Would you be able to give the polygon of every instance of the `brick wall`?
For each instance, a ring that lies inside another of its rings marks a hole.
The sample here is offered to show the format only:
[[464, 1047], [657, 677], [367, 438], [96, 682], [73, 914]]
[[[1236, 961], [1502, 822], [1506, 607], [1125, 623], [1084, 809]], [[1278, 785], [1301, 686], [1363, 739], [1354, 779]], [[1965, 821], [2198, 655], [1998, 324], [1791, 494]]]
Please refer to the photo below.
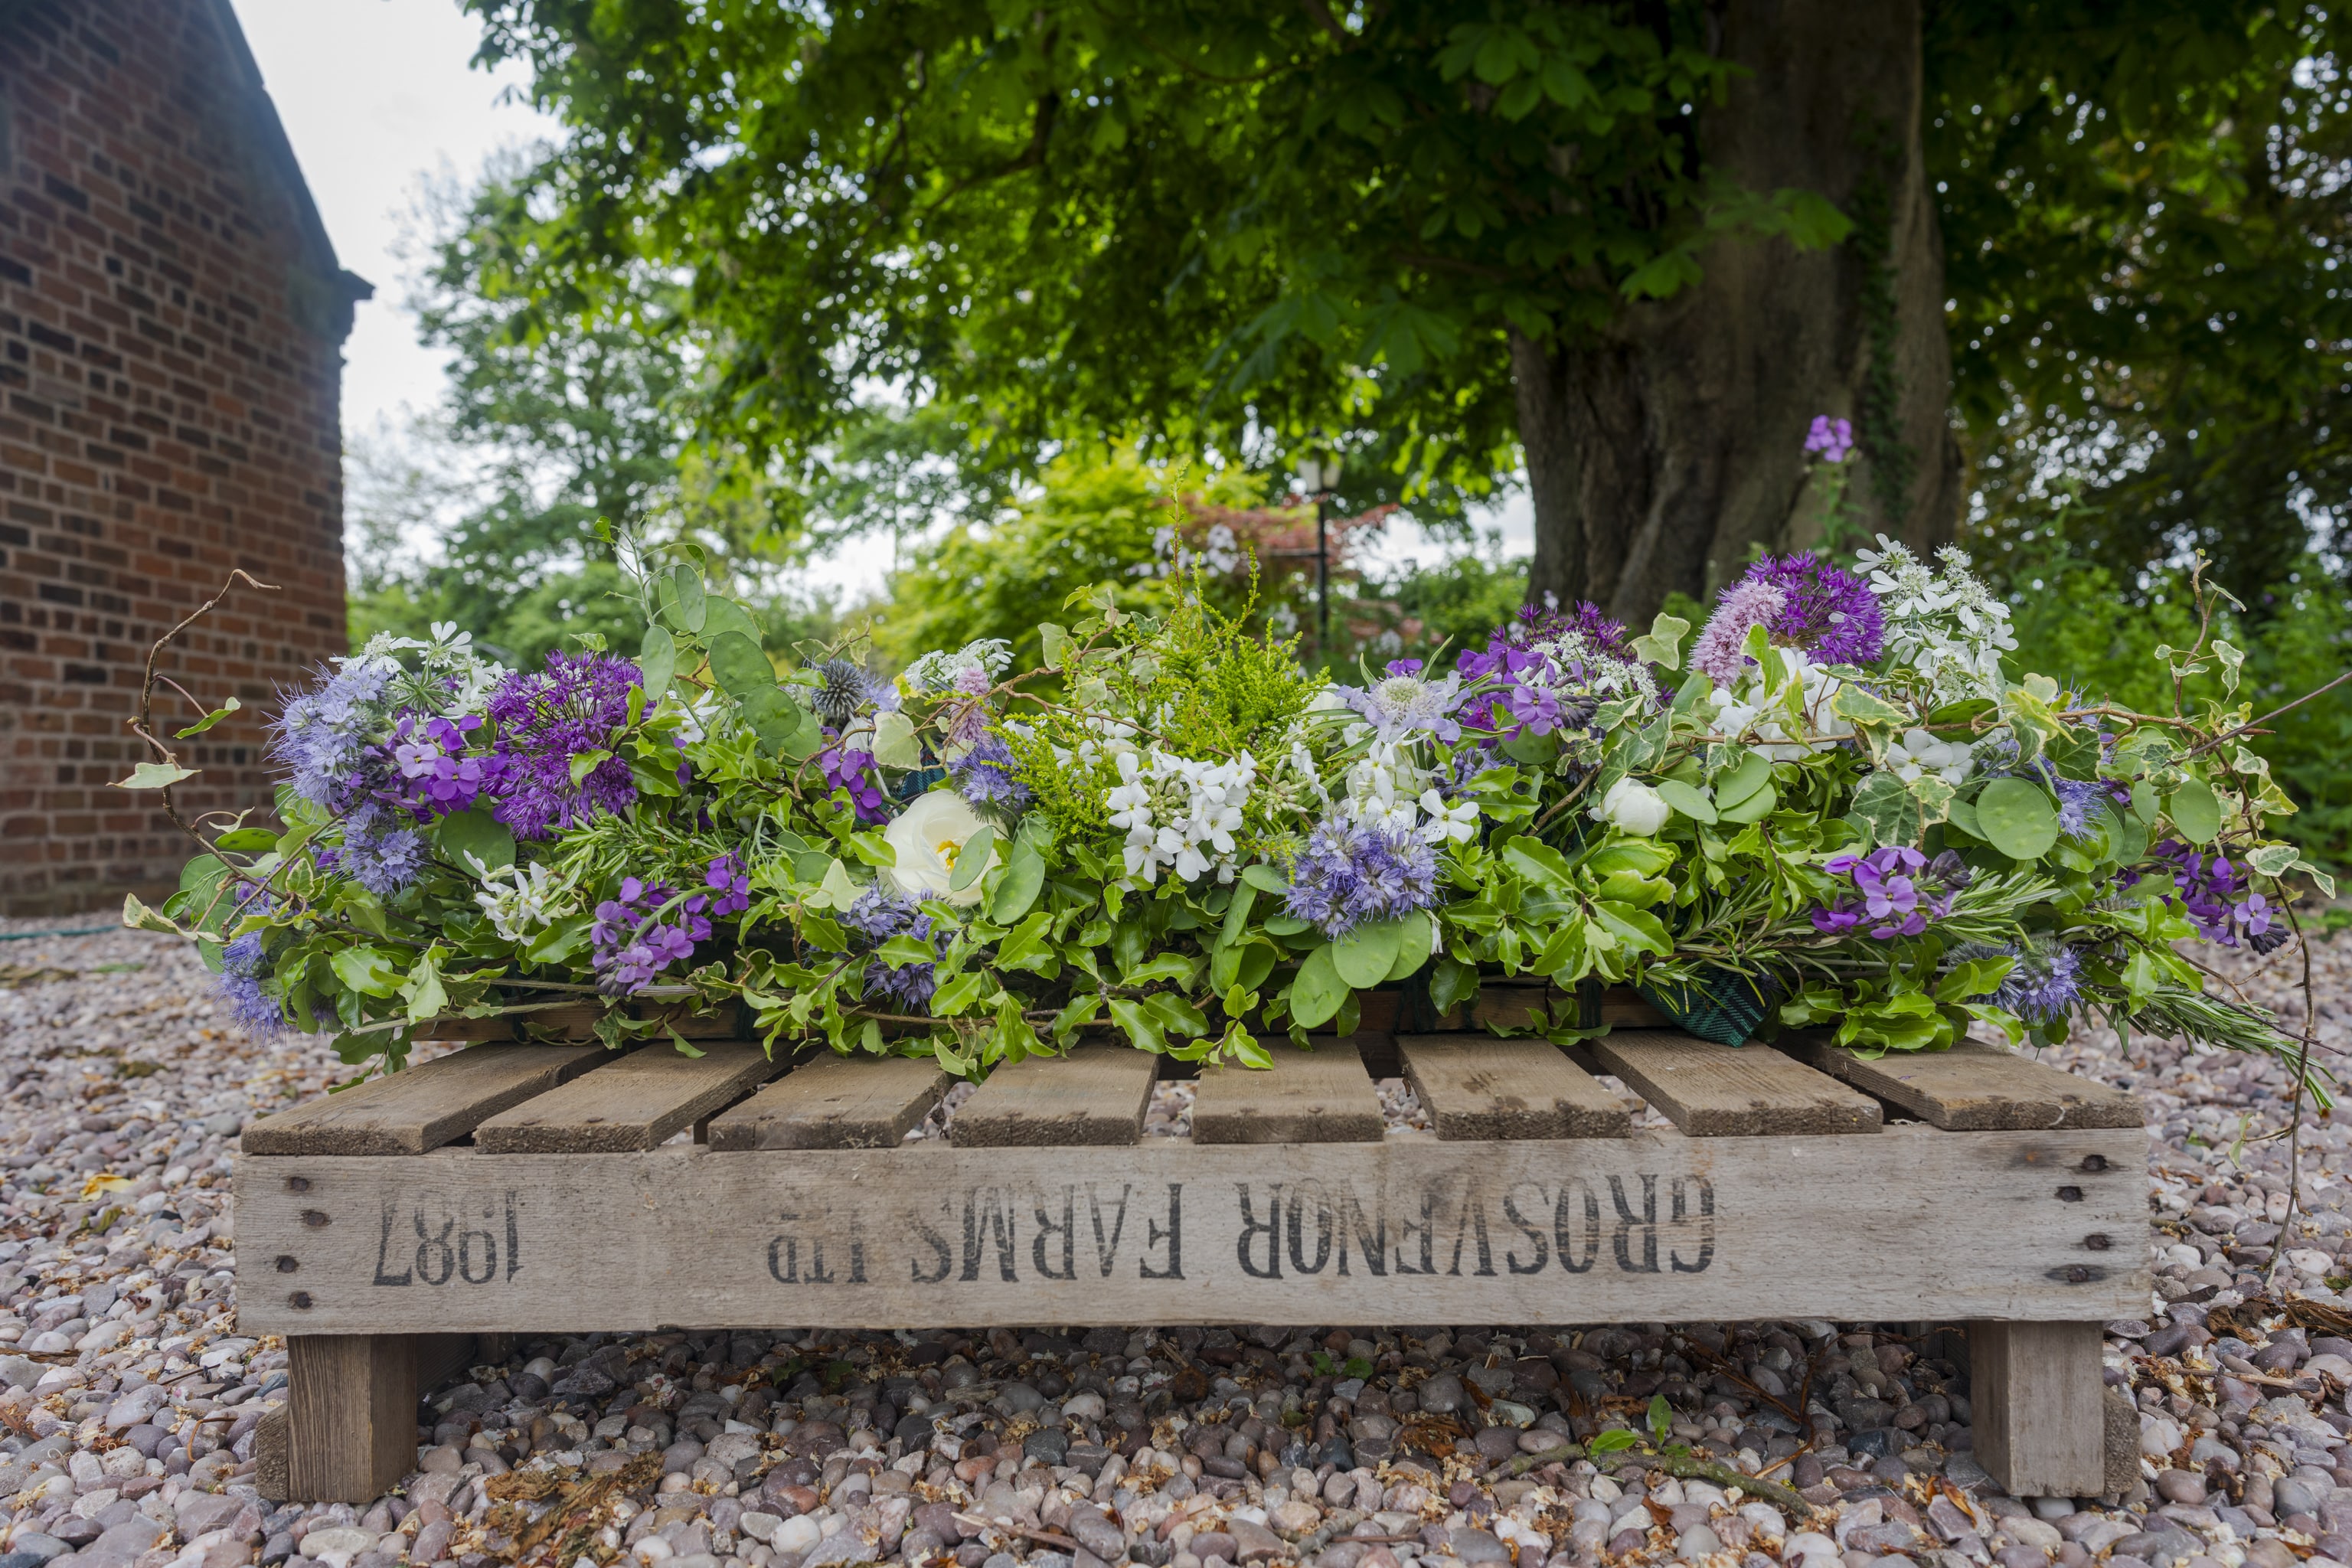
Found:
[[[190, 848], [148, 796], [108, 787], [144, 754], [123, 725], [135, 706], [147, 645], [242, 568], [282, 591], [238, 594], [179, 643], [164, 667], [207, 706], [235, 694], [246, 710], [183, 752], [203, 775], [174, 792], [184, 814], [268, 806], [270, 790], [260, 727], [279, 689], [345, 647], [339, 412], [340, 344], [365, 285], [340, 271], [226, 0], [0, 0], [0, 914], [26, 915], [91, 910], [173, 884]], [[194, 717], [184, 705], [168, 710], [173, 729]]]

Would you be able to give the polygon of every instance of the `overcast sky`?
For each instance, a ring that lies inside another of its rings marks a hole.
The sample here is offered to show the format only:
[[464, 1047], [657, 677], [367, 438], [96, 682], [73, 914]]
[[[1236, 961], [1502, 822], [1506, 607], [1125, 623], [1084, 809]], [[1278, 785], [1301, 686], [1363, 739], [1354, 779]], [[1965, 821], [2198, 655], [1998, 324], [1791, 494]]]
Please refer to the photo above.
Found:
[[[411, 264], [399, 254], [406, 219], [426, 182], [446, 171], [470, 181], [499, 149], [554, 135], [554, 124], [512, 95], [522, 76], [512, 68], [495, 77], [468, 65], [479, 39], [479, 26], [451, 0], [232, 0], [342, 265], [375, 284], [375, 297], [360, 304], [346, 351], [342, 416], [346, 433], [366, 433], [407, 407], [424, 410], [439, 399], [446, 356], [418, 344], [414, 319], [404, 307], [404, 274]], [[855, 542], [809, 573], [812, 579], [853, 594], [877, 587], [889, 562], [886, 542]], [[1496, 518], [1517, 550], [1528, 548], [1530, 519], [1524, 498], [1515, 498]], [[1390, 539], [1385, 555], [1426, 553], [1413, 537]]]

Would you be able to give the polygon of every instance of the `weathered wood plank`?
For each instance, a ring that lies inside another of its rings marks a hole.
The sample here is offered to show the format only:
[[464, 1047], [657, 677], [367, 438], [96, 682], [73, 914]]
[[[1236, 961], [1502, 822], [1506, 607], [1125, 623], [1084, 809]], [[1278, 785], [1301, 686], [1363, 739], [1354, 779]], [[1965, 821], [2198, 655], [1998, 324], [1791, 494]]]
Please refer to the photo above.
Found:
[[997, 1067], [976, 1091], [954, 1110], [950, 1133], [955, 1145], [971, 1148], [1133, 1144], [1139, 1141], [1157, 1071], [1158, 1058], [1121, 1044], [1078, 1044], [1066, 1058], [1033, 1057]]
[[781, 1069], [757, 1045], [717, 1042], [701, 1058], [689, 1058], [658, 1044], [623, 1056], [604, 1067], [482, 1122], [476, 1131], [476, 1146], [488, 1153], [604, 1152], [653, 1148], [678, 1131], [719, 1110]]
[[1760, 1047], [1727, 1047], [1680, 1034], [1659, 1031], [1617, 1033], [1588, 1042], [1593, 1058], [1604, 1070], [1621, 1079], [1690, 1137], [1806, 1135], [1878, 1131], [1883, 1118], [1877, 1102], [1775, 1050]]
[[1349, 1043], [1336, 1040], [1322, 1049], [1306, 1052], [1282, 1040], [1265, 1043], [1275, 1062], [1271, 1070], [1227, 1065], [1202, 1069], [1193, 1109], [1192, 1137], [1197, 1144], [1248, 1144], [1371, 1142], [1383, 1138], [1384, 1125], [1377, 1092], [1358, 1052]]
[[419, 1397], [415, 1337], [407, 1333], [289, 1335], [287, 1491], [290, 1500], [367, 1503], [390, 1491], [415, 1466], [415, 1413]]
[[2146, 1110], [2133, 1096], [1993, 1046], [1964, 1040], [1946, 1052], [1892, 1054], [1873, 1061], [1831, 1043], [1826, 1034], [1784, 1041], [1780, 1048], [1802, 1061], [1948, 1131], [1981, 1131], [2068, 1127], [2137, 1127], [2146, 1121]]
[[[1577, 1005], [1576, 994], [1540, 984], [1493, 981], [1482, 986], [1479, 995], [1465, 1007], [1457, 1007], [1443, 1015], [1432, 1015], [1426, 1033], [1472, 1032], [1487, 1028], [1523, 1029], [1529, 1026], [1534, 1011], [1539, 1007], [1555, 1014], [1565, 1005], [1573, 1013]], [[1668, 1019], [1628, 987], [1609, 987], [1601, 994], [1597, 1023], [1617, 1029], [1650, 1029], [1672, 1027]]]
[[1904, 1321], [1926, 1300], [1957, 1318], [2096, 1321], [2143, 1309], [2151, 1280], [2145, 1246], [2147, 1133], [2137, 1129], [1951, 1134], [1907, 1123], [1875, 1137], [1691, 1138], [1665, 1130], [1620, 1139], [1465, 1143], [1431, 1139], [1265, 1147], [1149, 1142], [1135, 1147], [719, 1152], [684, 1144], [629, 1154], [490, 1156], [461, 1148], [404, 1158], [247, 1157], [235, 1173], [241, 1332], [619, 1331], [694, 1321], [746, 1327], [824, 1322], [882, 1328], [1005, 1321], [1087, 1324], [1722, 1321], [1769, 1313], [1840, 1321]]
[[[483, 1042], [523, 1039], [600, 1044], [593, 1030], [607, 1010], [599, 1003], [584, 1002], [537, 1006], [529, 1011], [477, 1018], [448, 1016], [433, 1020], [419, 1029], [419, 1038]], [[743, 1032], [739, 1009], [730, 1007], [713, 1013], [691, 1002], [662, 1003], [634, 1004], [628, 1011], [635, 1019], [652, 1019], [691, 1040], [741, 1038]]]
[[1482, 1035], [1402, 1036], [1398, 1042], [1406, 1078], [1430, 1114], [1438, 1136], [1448, 1141], [1624, 1137], [1630, 1134], [1632, 1119], [1621, 1101], [1550, 1043], [1541, 1040], [1503, 1040]]
[[842, 1058], [830, 1053], [799, 1064], [785, 1077], [710, 1120], [707, 1140], [713, 1150], [881, 1148], [897, 1144], [944, 1094], [951, 1079], [933, 1060], [899, 1058]]
[[245, 1131], [240, 1148], [247, 1154], [416, 1154], [467, 1135], [482, 1121], [613, 1059], [602, 1047], [494, 1044], [473, 1047], [264, 1119]]
[[1976, 1457], [1993, 1479], [2014, 1496], [2097, 1496], [2106, 1486], [2100, 1324], [2095, 1321], [1972, 1321], [1968, 1327]]

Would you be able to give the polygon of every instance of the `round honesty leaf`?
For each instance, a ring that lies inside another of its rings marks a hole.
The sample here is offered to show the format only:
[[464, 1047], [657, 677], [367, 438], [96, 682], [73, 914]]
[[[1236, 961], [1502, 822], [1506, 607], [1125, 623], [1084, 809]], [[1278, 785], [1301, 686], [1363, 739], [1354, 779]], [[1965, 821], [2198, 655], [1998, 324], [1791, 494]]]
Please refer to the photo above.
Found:
[[1415, 910], [1402, 920], [1397, 955], [1384, 979], [1390, 983], [1401, 982], [1419, 971], [1432, 954], [1435, 940], [1434, 921], [1427, 911]]
[[1315, 949], [1301, 965], [1290, 989], [1290, 1005], [1293, 1021], [1310, 1030], [1332, 1020], [1351, 994], [1349, 986], [1339, 976], [1333, 963], [1333, 944], [1328, 942]]
[[2182, 837], [2192, 844], [2202, 845], [2210, 843], [2219, 833], [2221, 823], [2221, 805], [2209, 784], [2199, 779], [2190, 778], [2167, 798], [2165, 810]]
[[1717, 807], [1699, 790], [1678, 779], [1660, 779], [1654, 787], [1674, 808], [1685, 816], [1704, 824], [1714, 824], [1717, 819]]
[[1980, 836], [1996, 849], [2016, 861], [2036, 860], [2054, 845], [2059, 831], [2055, 805], [2042, 786], [2023, 779], [2002, 777], [1987, 784], [1975, 802], [1975, 814]]
[[1402, 942], [1404, 922], [1396, 919], [1362, 923], [1332, 944], [1332, 960], [1338, 974], [1352, 988], [1365, 989], [1383, 983], [1396, 962]]

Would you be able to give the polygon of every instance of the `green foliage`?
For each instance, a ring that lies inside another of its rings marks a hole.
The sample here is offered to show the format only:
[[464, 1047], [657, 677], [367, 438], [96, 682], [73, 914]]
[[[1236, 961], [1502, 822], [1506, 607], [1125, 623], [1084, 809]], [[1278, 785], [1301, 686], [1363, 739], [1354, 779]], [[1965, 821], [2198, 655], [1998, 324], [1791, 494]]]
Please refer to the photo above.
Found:
[[[2106, 564], [2075, 552], [2055, 530], [2026, 536], [2011, 564], [2011, 595], [2021, 656], [2085, 698], [2146, 712], [2169, 710], [2174, 684], [2156, 649], [2193, 645], [2199, 626], [2183, 573], [2154, 573], [2144, 590], [2127, 592]], [[2245, 650], [2243, 695], [2261, 714], [2326, 684], [2352, 666], [2352, 605], [2322, 565], [2305, 559], [2267, 592], [2252, 595], [2246, 614], [2223, 609], [2215, 634]], [[2352, 866], [2352, 686], [2347, 684], [2268, 721], [2272, 732], [2250, 742], [2300, 808], [2278, 828], [2315, 859]], [[2195, 707], [2229, 698], [2219, 667], [2183, 681], [2182, 694]]]
[[986, 409], [986, 443], [1025, 456], [1058, 437], [1142, 428], [1230, 451], [1363, 431], [1378, 458], [1351, 466], [1351, 502], [1402, 498], [1433, 484], [1482, 491], [1512, 464], [1515, 423], [1507, 330], [1581, 331], [1606, 321], [1621, 300], [1669, 294], [1695, 275], [1696, 249], [1727, 228], [1832, 242], [1846, 220], [1809, 192], [1743, 192], [1715, 182], [1691, 161], [1695, 115], [1726, 90], [1729, 68], [1706, 52], [1706, 10], [1697, 4], [1493, 6], [1454, 0], [1348, 11], [1220, 3], [1126, 13], [1064, 1], [994, 10], [946, 2], [847, 8], [764, 0], [467, 0], [486, 24], [485, 58], [522, 59], [566, 135], [531, 176], [552, 240], [533, 258], [540, 294], [557, 307], [622, 258], [694, 277], [696, 315], [711, 329], [714, 413], [758, 443], [796, 450], [821, 440], [871, 382], [919, 381], [946, 405]]
[[2142, 567], [2200, 546], [2216, 563], [2219, 582], [2246, 600], [2289, 577], [2308, 547], [2305, 516], [2330, 508], [2352, 482], [2352, 384], [2344, 374], [2352, 304], [2342, 268], [2352, 257], [2352, 191], [2338, 172], [2352, 145], [2352, 100], [2342, 74], [2352, 19], [2342, 6], [2249, 5], [2234, 0], [1951, 0], [1928, 7], [1927, 154], [1941, 199], [1957, 399], [1990, 500], [1996, 540], [2033, 530], [2044, 494], [2079, 501], [2068, 522], [2084, 552], [2127, 580]]

